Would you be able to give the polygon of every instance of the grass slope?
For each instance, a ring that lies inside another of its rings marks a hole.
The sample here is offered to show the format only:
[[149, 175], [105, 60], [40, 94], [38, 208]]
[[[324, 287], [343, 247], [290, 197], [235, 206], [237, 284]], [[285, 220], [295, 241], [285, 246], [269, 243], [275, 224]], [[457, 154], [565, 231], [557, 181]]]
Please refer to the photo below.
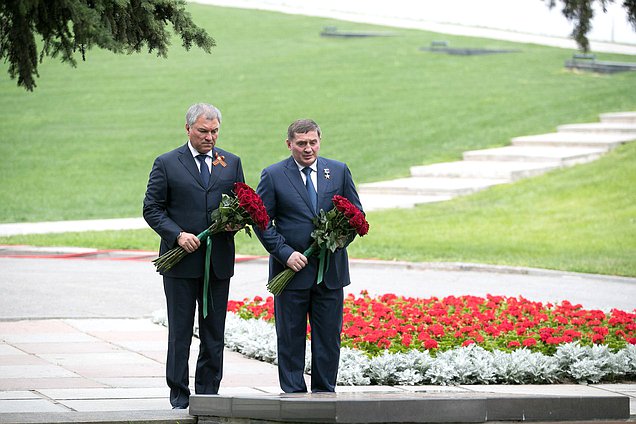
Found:
[[[354, 242], [348, 249], [352, 257], [377, 258], [385, 260], [471, 262], [537, 267], [582, 272], [630, 276], [636, 276], [636, 185], [636, 142], [622, 147], [595, 162], [557, 171], [513, 184], [497, 186], [474, 195], [436, 204], [422, 205], [414, 209], [371, 212], [367, 215], [372, 229], [367, 236]], [[95, 248], [156, 250], [159, 238], [150, 229], [124, 232], [114, 231], [23, 236], [0, 239], [0, 243], [94, 247]], [[261, 255], [267, 254], [256, 239], [250, 239], [241, 232], [236, 238], [239, 253]]]
[[[190, 103], [207, 100], [220, 107], [224, 115], [220, 145], [242, 156], [248, 184], [256, 186], [262, 167], [288, 156], [284, 143], [286, 126], [298, 117], [314, 117], [324, 129], [322, 155], [347, 161], [358, 184], [407, 175], [409, 166], [458, 159], [462, 151], [508, 144], [511, 137], [553, 131], [558, 124], [596, 121], [600, 112], [636, 110], [636, 72], [604, 76], [564, 71], [563, 63], [573, 52], [561, 49], [396, 29], [398, 36], [361, 39], [320, 38], [318, 32], [326, 25], [355, 30], [379, 28], [331, 20], [190, 4], [192, 15], [219, 43], [210, 56], [198, 50], [187, 52], [175, 44], [166, 59], [143, 54], [126, 56], [95, 50], [75, 70], [48, 58], [41, 66], [37, 90], [29, 94], [6, 77], [0, 80], [0, 200], [0, 222], [14, 222], [139, 216], [148, 173], [154, 157], [185, 142], [183, 116]], [[628, 258], [633, 257], [634, 221], [620, 215], [621, 208], [633, 215], [633, 208], [612, 202], [632, 200], [635, 175], [619, 163], [635, 163], [632, 147], [603, 159], [603, 169], [591, 164], [443, 204], [371, 214], [372, 234], [351, 246], [353, 256], [428, 260], [479, 261], [636, 275]], [[114, 234], [57, 235], [4, 239], [1, 243], [32, 242], [124, 248], [156, 248], [156, 237], [149, 231]], [[520, 48], [518, 53], [464, 57], [419, 51], [438, 38], [448, 40], [453, 47]], [[241, 238], [239, 251], [264, 253], [256, 242]], [[613, 183], [615, 170], [623, 168], [624, 183]], [[598, 55], [602, 60], [631, 60], [621, 55]], [[585, 172], [594, 181], [581, 186]]]

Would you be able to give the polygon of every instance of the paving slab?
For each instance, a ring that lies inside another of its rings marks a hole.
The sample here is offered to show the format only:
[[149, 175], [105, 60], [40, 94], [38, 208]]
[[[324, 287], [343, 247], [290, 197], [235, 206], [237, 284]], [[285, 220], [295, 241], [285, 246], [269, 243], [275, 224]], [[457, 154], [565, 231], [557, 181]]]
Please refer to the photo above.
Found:
[[0, 391], [9, 390], [9, 391], [22, 390], [35, 390], [51, 388], [68, 388], [103, 387], [107, 386], [93, 379], [88, 379], [80, 376], [76, 376], [68, 378], [62, 377], [52, 378], [54, 377], [27, 377], [23, 376], [18, 378], [0, 378]]
[[21, 399], [17, 400], [11, 399], [13, 400], [0, 400], [0, 423], [4, 418], [4, 414], [37, 412], [41, 413], [64, 412], [69, 412], [70, 410], [62, 405], [53, 403], [46, 399]]
[[0, 381], [12, 379], [38, 379], [61, 378], [74, 378], [80, 376], [62, 367], [48, 363], [45, 365], [0, 365]]
[[53, 389], [42, 389], [37, 391], [46, 397], [60, 401], [68, 400], [107, 399], [135, 399], [154, 398], [167, 399], [167, 391], [165, 387], [147, 388], [148, 387], [136, 388], [109, 387], [111, 388], [75, 388]]
[[71, 343], [57, 342], [51, 342], [47, 343], [15, 343], [15, 347], [19, 349], [22, 352], [35, 355], [44, 354], [48, 354], [65, 353], [71, 351], [79, 353], [109, 352], [122, 350], [121, 348], [105, 342], [75, 342]]
[[[14, 355], [19, 355], [24, 353], [21, 350], [9, 345], [0, 345], [0, 357], [4, 357]], [[4, 359], [5, 358], [0, 358], [0, 359]]]
[[196, 417], [189, 415], [188, 410], [137, 410], [135, 411], [109, 411], [71, 412], [48, 412], [24, 413], [26, 412], [0, 414], [0, 423], [7, 424], [49, 424], [72, 423], [93, 424], [134, 423], [157, 424], [197, 424]]
[[38, 399], [42, 398], [33, 392], [25, 390], [19, 391], [0, 391], [0, 400], [21, 399]]
[[577, 384], [530, 384], [528, 385], [459, 385], [458, 387], [472, 392], [481, 393], [492, 393], [522, 395], [545, 396], [560, 396], [603, 397], [614, 397], [616, 394], [613, 387], [613, 391], [608, 391], [595, 385]]
[[169, 412], [172, 408], [169, 402], [169, 395], [159, 399], [134, 398], [130, 399], [99, 399], [77, 400], [63, 400], [58, 402], [74, 411], [82, 412], [101, 411], [128, 411], [151, 410], [158, 411], [163, 410]]
[[[93, 378], [93, 380], [101, 385], [101, 387], [132, 388], [149, 388], [147, 389], [161, 388], [165, 390], [166, 384], [165, 375], [160, 376], [146, 376], [138, 377], [128, 376], [106, 377], [101, 377]], [[163, 357], [165, 361], [165, 355]]]

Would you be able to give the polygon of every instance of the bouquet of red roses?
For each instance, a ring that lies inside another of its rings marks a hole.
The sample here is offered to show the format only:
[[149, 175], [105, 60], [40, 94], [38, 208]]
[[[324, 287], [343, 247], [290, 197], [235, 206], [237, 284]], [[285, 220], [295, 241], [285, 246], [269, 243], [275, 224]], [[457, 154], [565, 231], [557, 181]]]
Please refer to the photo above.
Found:
[[[313, 219], [315, 228], [311, 235], [314, 240], [310, 246], [303, 254], [307, 257], [317, 254], [319, 258], [318, 271], [318, 284], [322, 283], [324, 274], [327, 270], [329, 253], [334, 253], [336, 249], [345, 247], [356, 235], [363, 236], [368, 233], [369, 225], [363, 213], [346, 198], [336, 194], [332, 199], [334, 208], [327, 212], [321, 210], [318, 216]], [[267, 283], [267, 289], [274, 295], [279, 295], [291, 280], [295, 274], [294, 270], [287, 268]]]
[[[249, 185], [238, 182], [234, 184], [234, 196], [223, 194], [219, 207], [211, 212], [211, 226], [196, 236], [199, 240], [206, 242], [206, 255], [203, 304], [204, 302], [204, 317], [207, 316], [207, 308], [209, 272], [209, 266], [211, 251], [211, 240], [210, 235], [226, 231], [228, 227], [233, 228], [242, 227], [250, 237], [252, 233], [247, 225], [256, 226], [264, 230], [270, 221], [261, 198]], [[165, 271], [170, 269], [188, 254], [181, 246], [176, 246], [153, 261], [157, 271]]]

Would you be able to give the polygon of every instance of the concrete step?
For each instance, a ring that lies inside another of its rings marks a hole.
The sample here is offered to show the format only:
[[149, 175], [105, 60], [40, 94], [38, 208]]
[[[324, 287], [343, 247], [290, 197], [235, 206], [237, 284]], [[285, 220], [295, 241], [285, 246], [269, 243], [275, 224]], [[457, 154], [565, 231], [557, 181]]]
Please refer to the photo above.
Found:
[[636, 134], [636, 123], [606, 122], [601, 122], [597, 123], [589, 123], [571, 124], [561, 125], [557, 127], [557, 132], [581, 132], [604, 133], [623, 133]]
[[632, 111], [630, 112], [625, 112], [605, 113], [600, 115], [600, 121], [608, 123], [612, 122], [615, 123], [629, 123], [636, 124], [636, 111]]
[[513, 146], [530, 146], [563, 147], [585, 147], [600, 148], [608, 151], [622, 144], [636, 140], [636, 134], [624, 133], [600, 133], [594, 132], [590, 133], [582, 132], [557, 132], [537, 135], [515, 137], [511, 141]]
[[414, 177], [433, 177], [466, 178], [496, 179], [510, 181], [515, 181], [524, 178], [542, 174], [551, 170], [562, 167], [558, 161], [540, 162], [493, 161], [471, 160], [440, 163], [422, 166], [411, 167], [411, 175]]
[[507, 161], [548, 162], [557, 162], [564, 166], [567, 166], [579, 163], [585, 163], [599, 158], [606, 150], [598, 148], [539, 147], [517, 146], [507, 146], [505, 147], [488, 149], [471, 151], [464, 152], [463, 156], [465, 160], [498, 161]]
[[630, 398], [627, 394], [585, 393], [579, 392], [555, 395], [536, 394], [527, 389], [521, 393], [497, 393], [494, 388], [490, 391], [450, 393], [429, 389], [420, 391], [406, 392], [367, 391], [324, 393], [315, 393], [299, 395], [255, 393], [232, 397], [226, 396], [193, 394], [190, 398], [190, 414], [196, 416], [199, 423], [278, 423], [282, 422], [307, 423], [450, 423], [511, 423], [525, 421], [537, 423], [578, 422], [616, 423], [630, 419]]
[[362, 205], [365, 212], [388, 209], [399, 208], [411, 208], [419, 204], [439, 202], [449, 200], [454, 196], [446, 195], [414, 195], [392, 194], [388, 194], [368, 192], [360, 190], [359, 194]]
[[358, 188], [361, 194], [408, 195], [433, 196], [456, 196], [468, 194], [487, 188], [491, 186], [508, 182], [504, 179], [455, 178], [435, 177], [411, 177], [379, 182], [363, 184]]

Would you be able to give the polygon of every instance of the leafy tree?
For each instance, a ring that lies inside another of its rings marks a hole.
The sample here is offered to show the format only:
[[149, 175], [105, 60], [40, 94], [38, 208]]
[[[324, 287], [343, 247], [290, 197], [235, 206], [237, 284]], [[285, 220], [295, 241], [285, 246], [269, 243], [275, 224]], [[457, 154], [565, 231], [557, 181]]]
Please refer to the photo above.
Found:
[[9, 63], [8, 72], [12, 79], [17, 78], [17, 84], [32, 92], [38, 72], [38, 46], [36, 42], [36, 34], [42, 37], [42, 46], [39, 55], [40, 63], [45, 56], [58, 57], [72, 66], [76, 66], [75, 54], [80, 53], [83, 60], [89, 48], [96, 46], [117, 53], [134, 53], [147, 48], [149, 52], [156, 51], [159, 56], [166, 57], [170, 34], [166, 27], [170, 22], [174, 30], [181, 38], [184, 47], [189, 50], [193, 44], [209, 53], [215, 42], [205, 31], [194, 24], [189, 13], [185, 9], [185, 0], [1, 0], [0, 5], [0, 58]]
[[[591, 28], [591, 21], [594, 15], [593, 6], [594, 2], [597, 1], [601, 6], [603, 11], [606, 12], [608, 4], [615, 2], [612, 0], [561, 0], [563, 4], [562, 12], [567, 19], [573, 22], [575, 26], [573, 31], [572, 36], [581, 50], [584, 52], [589, 52], [589, 42], [586, 35]], [[636, 31], [636, 0], [623, 0], [623, 7], [626, 9], [629, 22], [633, 25]], [[547, 0], [550, 8], [556, 6], [556, 0]]]

